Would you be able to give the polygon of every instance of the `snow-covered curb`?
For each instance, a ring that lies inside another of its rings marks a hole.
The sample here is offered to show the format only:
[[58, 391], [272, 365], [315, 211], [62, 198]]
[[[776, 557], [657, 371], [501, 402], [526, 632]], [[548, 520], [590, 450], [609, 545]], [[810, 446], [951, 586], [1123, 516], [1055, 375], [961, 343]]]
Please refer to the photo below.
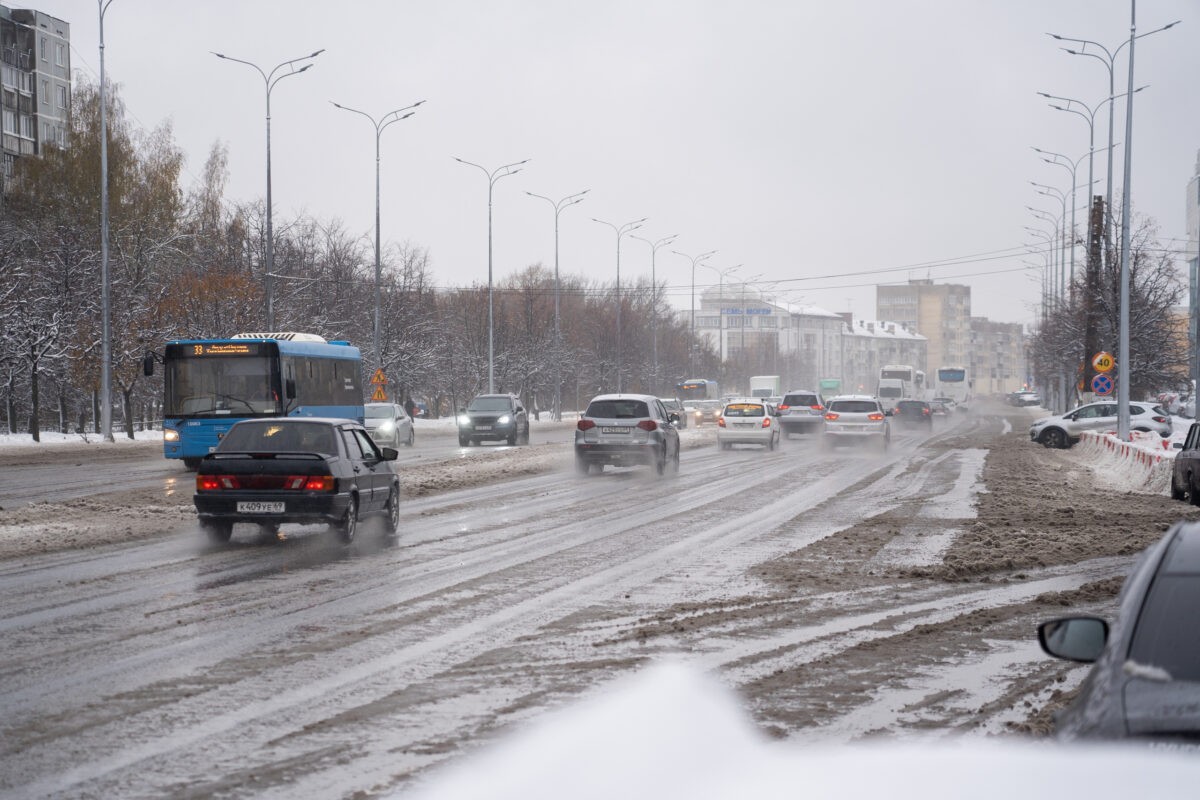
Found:
[[1156, 434], [1136, 431], [1130, 431], [1131, 442], [1124, 442], [1111, 432], [1094, 432], [1084, 431], [1075, 449], [1087, 460], [1089, 466], [1111, 482], [1133, 490], [1165, 495], [1169, 490], [1175, 452], [1170, 446], [1172, 441]]

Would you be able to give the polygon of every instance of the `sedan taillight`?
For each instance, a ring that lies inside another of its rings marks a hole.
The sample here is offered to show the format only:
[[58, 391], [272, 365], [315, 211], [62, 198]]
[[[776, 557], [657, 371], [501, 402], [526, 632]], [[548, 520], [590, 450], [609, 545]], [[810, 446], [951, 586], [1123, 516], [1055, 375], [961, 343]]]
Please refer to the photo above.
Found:
[[335, 490], [335, 480], [332, 475], [323, 475], [321, 476], [308, 476], [304, 479], [302, 488], [307, 491], [331, 492]]
[[228, 475], [196, 475], [196, 489], [199, 491], [210, 490], [233, 489], [241, 488], [236, 476]]
[[595, 422], [590, 419], [580, 419], [577, 423], [577, 429], [581, 431], [585, 431], [595, 427]]

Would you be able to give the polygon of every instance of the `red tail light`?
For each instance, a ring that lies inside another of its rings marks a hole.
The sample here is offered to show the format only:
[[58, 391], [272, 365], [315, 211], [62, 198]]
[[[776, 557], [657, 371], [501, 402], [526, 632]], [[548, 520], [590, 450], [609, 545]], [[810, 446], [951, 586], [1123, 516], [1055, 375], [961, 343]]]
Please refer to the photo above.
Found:
[[316, 491], [331, 492], [335, 490], [335, 481], [332, 475], [325, 475], [321, 476], [308, 476], [303, 481], [303, 489], [307, 491]]
[[231, 475], [197, 475], [196, 480], [196, 487], [198, 491], [234, 490], [241, 489], [327, 491], [335, 491], [335, 481], [332, 475], [290, 475], [286, 476], [254, 475], [243, 476]]
[[922, 411], [923, 415], [930, 415], [931, 412], [929, 408], [923, 408]]
[[789, 410], [790, 406], [786, 404], [781, 404], [777, 407], [779, 411], [784, 411]]
[[823, 411], [824, 407], [819, 404], [815, 404], [817, 405], [812, 405], [810, 408], [815, 411]]
[[196, 475], [196, 489], [199, 491], [210, 490], [233, 489], [241, 488], [235, 476], [229, 475]]
[[637, 423], [637, 428], [650, 432], [657, 430], [658, 426], [657, 422], [653, 420], [642, 420]]
[[771, 421], [770, 417], [764, 417], [761, 427], [764, 428], [769, 428], [771, 425]]
[[829, 412], [824, 415], [824, 419], [829, 421], [833, 421], [839, 418], [839, 414], [835, 412]]
[[876, 412], [868, 415], [868, 419], [874, 421], [880, 421], [885, 418], [883, 414]]
[[585, 431], [595, 427], [595, 421], [588, 419], [580, 419], [577, 424], [577, 429], [581, 431]]
[[719, 427], [726, 427], [726, 422], [724, 417], [723, 416], [717, 418], [717, 423]]
[[1153, 421], [1160, 423], [1167, 423], [1167, 418], [1160, 416], [1152, 416]]

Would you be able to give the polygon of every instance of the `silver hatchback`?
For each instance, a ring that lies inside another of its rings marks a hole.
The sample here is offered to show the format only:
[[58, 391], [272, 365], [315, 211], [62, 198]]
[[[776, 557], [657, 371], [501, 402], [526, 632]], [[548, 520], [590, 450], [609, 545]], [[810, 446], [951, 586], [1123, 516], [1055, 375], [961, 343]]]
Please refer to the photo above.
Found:
[[660, 399], [651, 395], [629, 394], [604, 394], [593, 398], [577, 424], [575, 434], [575, 455], [577, 471], [581, 474], [601, 472], [606, 465], [617, 466], [651, 465], [660, 476], [667, 471], [677, 472], [679, 464], [679, 435], [675, 426], [679, 414], [668, 412]]
[[845, 443], [855, 443], [872, 444], [882, 451], [886, 451], [890, 443], [890, 431], [889, 414], [877, 398], [865, 395], [843, 395], [832, 398], [827, 402], [822, 437], [822, 446], [826, 448]]
[[[1029, 433], [1031, 441], [1042, 444], [1047, 447], [1069, 448], [1079, 440], [1083, 431], [1099, 431], [1116, 430], [1118, 425], [1118, 404], [1114, 401], [1101, 401], [1080, 406], [1067, 413], [1039, 419], [1031, 425]], [[1170, 415], [1160, 406], [1144, 403], [1130, 403], [1130, 430], [1154, 432], [1166, 439], [1172, 435], [1173, 428]]]

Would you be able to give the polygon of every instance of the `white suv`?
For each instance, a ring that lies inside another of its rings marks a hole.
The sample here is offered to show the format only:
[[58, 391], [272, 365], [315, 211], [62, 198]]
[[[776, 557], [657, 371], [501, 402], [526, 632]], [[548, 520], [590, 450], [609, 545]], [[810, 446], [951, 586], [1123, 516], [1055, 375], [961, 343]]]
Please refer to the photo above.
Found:
[[890, 428], [889, 415], [878, 398], [865, 395], [841, 395], [827, 401], [822, 436], [822, 446], [827, 448], [844, 443], [867, 443], [875, 445], [880, 451], [886, 451], [890, 443]]
[[[1047, 447], [1069, 448], [1079, 440], [1082, 432], [1086, 430], [1101, 431], [1116, 430], [1118, 425], [1118, 403], [1110, 400], [1086, 404], [1064, 414], [1042, 418], [1032, 424], [1029, 432], [1031, 441], [1040, 443]], [[1155, 432], [1164, 438], [1170, 438], [1173, 429], [1171, 418], [1161, 406], [1145, 403], [1130, 403], [1130, 430]]]

